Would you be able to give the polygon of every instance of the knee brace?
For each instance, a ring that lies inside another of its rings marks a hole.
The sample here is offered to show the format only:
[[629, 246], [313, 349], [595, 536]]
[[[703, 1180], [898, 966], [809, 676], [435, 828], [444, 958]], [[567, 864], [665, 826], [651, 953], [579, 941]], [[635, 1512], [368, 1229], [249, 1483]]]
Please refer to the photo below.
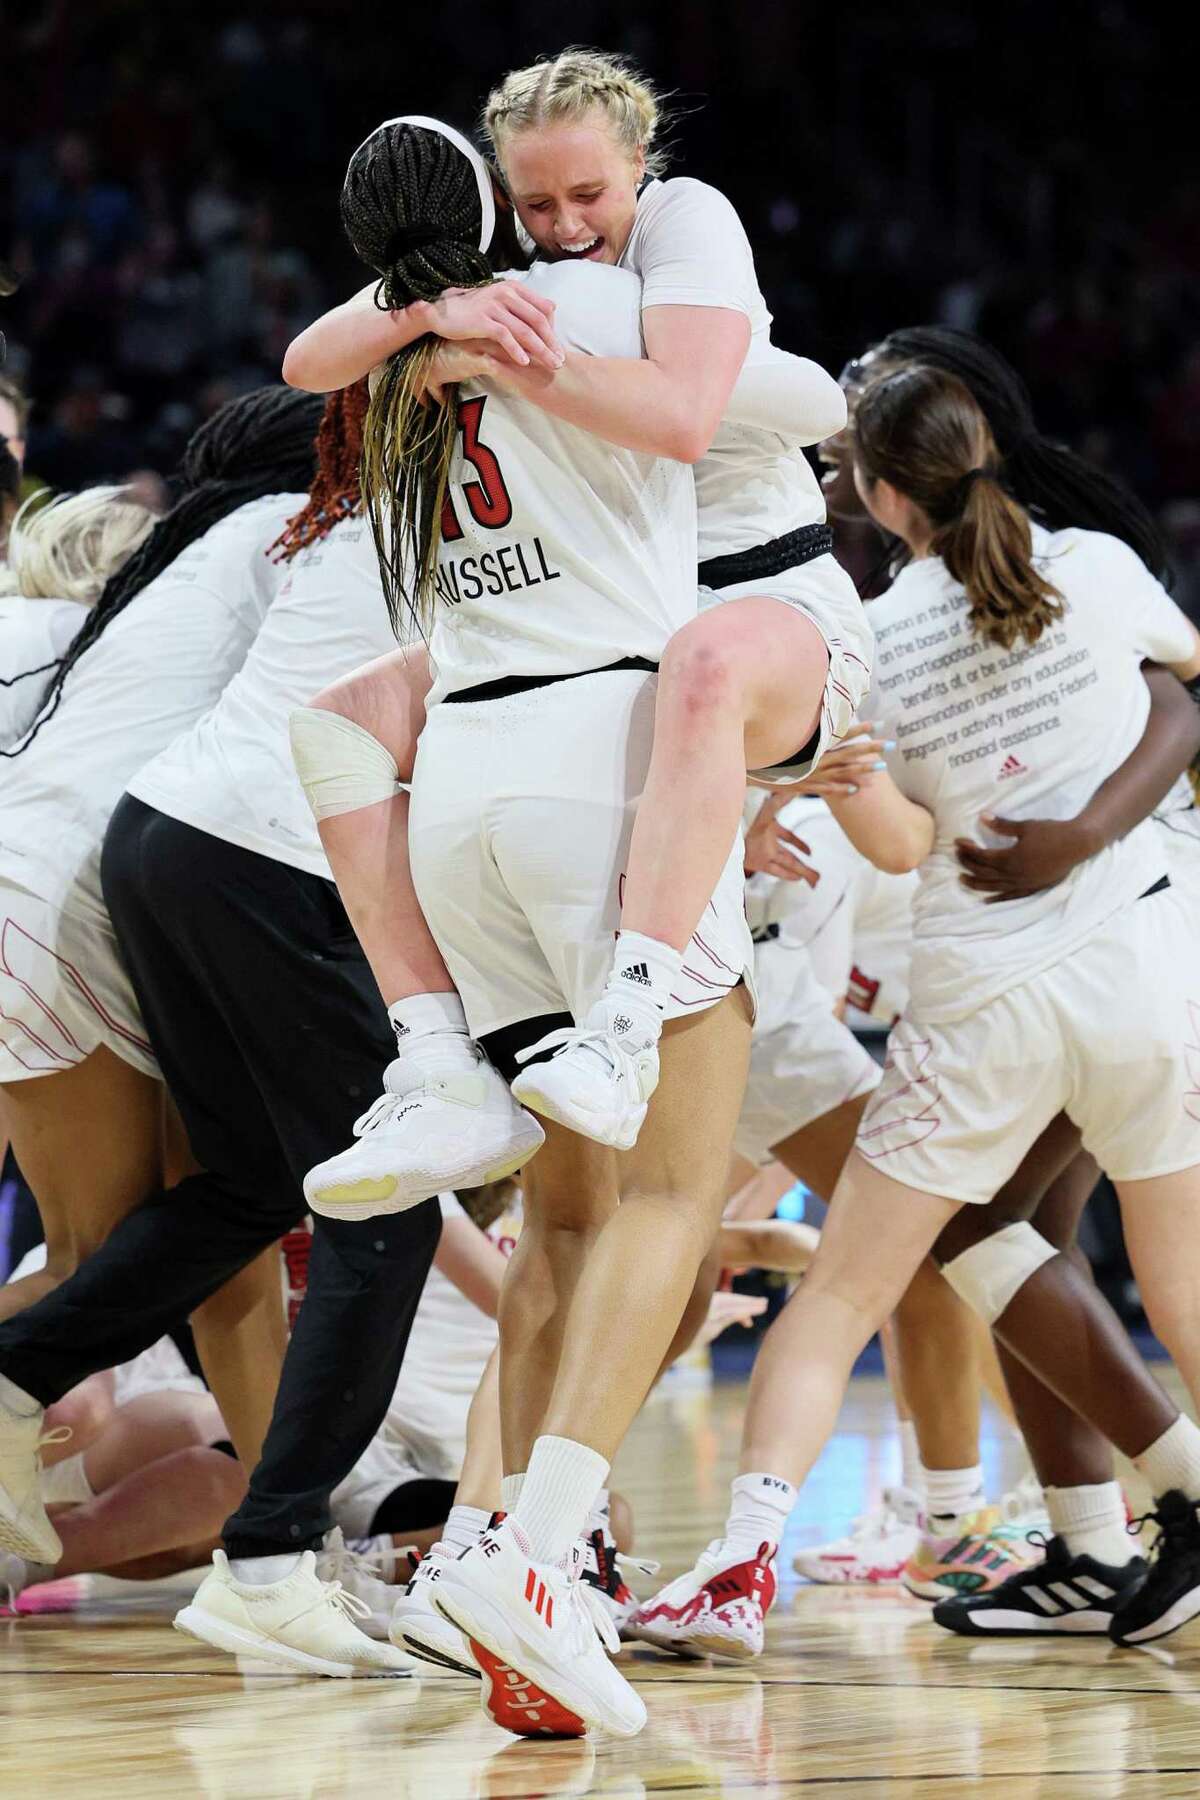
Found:
[[1017, 1223], [1000, 1230], [943, 1265], [941, 1273], [954, 1290], [991, 1328], [1018, 1292], [1043, 1264], [1058, 1254], [1057, 1250], [1028, 1223]]
[[350, 812], [390, 799], [401, 789], [398, 766], [390, 752], [364, 728], [338, 713], [315, 707], [302, 707], [290, 713], [289, 730], [293, 761], [316, 821]]

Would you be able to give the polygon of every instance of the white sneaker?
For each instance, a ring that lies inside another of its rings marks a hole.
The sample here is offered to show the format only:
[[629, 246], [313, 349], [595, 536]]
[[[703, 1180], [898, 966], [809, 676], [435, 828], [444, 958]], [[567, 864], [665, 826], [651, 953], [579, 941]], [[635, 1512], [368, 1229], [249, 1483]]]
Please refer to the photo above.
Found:
[[634, 1636], [659, 1648], [692, 1657], [715, 1656], [744, 1660], [760, 1656], [764, 1647], [765, 1617], [775, 1599], [777, 1583], [773, 1565], [777, 1547], [764, 1541], [753, 1558], [734, 1561], [724, 1549], [720, 1539], [708, 1546], [692, 1570], [674, 1580], [640, 1608], [630, 1629]]
[[43, 1436], [44, 1408], [29, 1414], [19, 1414], [0, 1402], [0, 1550], [8, 1550], [25, 1559], [56, 1565], [64, 1554], [61, 1541], [49, 1518], [41, 1493], [41, 1448], [44, 1444], [63, 1442], [72, 1435], [66, 1426]]
[[368, 1610], [360, 1619], [360, 1629], [369, 1637], [381, 1642], [388, 1642], [391, 1615], [399, 1590], [382, 1579], [378, 1565], [369, 1557], [347, 1545], [340, 1527], [335, 1527], [326, 1536], [324, 1549], [316, 1553], [316, 1575], [324, 1583], [339, 1583], [344, 1592], [360, 1601]]
[[634, 1146], [659, 1078], [659, 1055], [656, 1043], [638, 1043], [607, 1029], [587, 1026], [554, 1031], [517, 1056], [520, 1063], [553, 1047], [554, 1056], [524, 1069], [512, 1082], [512, 1093], [521, 1104], [579, 1134], [622, 1151]]
[[816, 1584], [898, 1584], [905, 1565], [915, 1550], [919, 1539], [920, 1497], [903, 1487], [885, 1490], [880, 1504], [855, 1522], [847, 1536], [832, 1542], [800, 1551], [792, 1560], [795, 1571]]
[[308, 1171], [303, 1188], [311, 1210], [326, 1217], [355, 1220], [399, 1213], [441, 1192], [503, 1179], [523, 1167], [545, 1140], [538, 1123], [515, 1103], [510, 1089], [481, 1053], [473, 1069], [422, 1076], [410, 1059], [391, 1062], [384, 1074], [384, 1092], [354, 1124], [355, 1144]]
[[438, 1542], [422, 1557], [410, 1581], [395, 1603], [391, 1623], [391, 1642], [424, 1662], [478, 1679], [480, 1672], [463, 1632], [439, 1611], [435, 1603], [435, 1586], [446, 1563], [454, 1559], [457, 1552]]
[[436, 1588], [438, 1608], [466, 1634], [483, 1677], [483, 1706], [491, 1719], [519, 1736], [579, 1736], [588, 1726], [605, 1728], [621, 1736], [633, 1736], [645, 1726], [646, 1710], [639, 1696], [608, 1658], [620, 1648], [615, 1629], [579, 1578], [583, 1551], [575, 1545], [567, 1568], [534, 1562], [523, 1552], [513, 1522], [508, 1519], [459, 1558], [443, 1565]]
[[1029, 1472], [1012, 1488], [996, 1503], [1003, 1525], [1043, 1531], [1049, 1538], [1054, 1535], [1046, 1507], [1044, 1491], [1035, 1474]]
[[313, 1551], [303, 1552], [298, 1568], [281, 1581], [259, 1586], [236, 1581], [223, 1550], [214, 1551], [213, 1566], [190, 1604], [174, 1617], [176, 1628], [216, 1648], [241, 1657], [276, 1664], [295, 1672], [336, 1677], [369, 1676], [412, 1676], [413, 1663], [390, 1645], [373, 1642], [358, 1626], [371, 1609], [337, 1583], [319, 1580]]

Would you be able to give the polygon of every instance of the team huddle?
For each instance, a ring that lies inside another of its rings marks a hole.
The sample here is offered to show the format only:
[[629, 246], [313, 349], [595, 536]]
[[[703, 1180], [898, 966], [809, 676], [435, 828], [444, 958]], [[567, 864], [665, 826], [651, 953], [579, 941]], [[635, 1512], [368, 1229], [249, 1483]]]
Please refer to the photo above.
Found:
[[[0, 1129], [36, 1199], [46, 1240], [0, 1291], [0, 1584], [14, 1593], [88, 1570], [142, 1576], [213, 1563], [175, 1624], [214, 1649], [318, 1676], [449, 1674], [478, 1680], [488, 1716], [518, 1736], [638, 1733], [647, 1707], [615, 1658], [626, 1640], [687, 1657], [762, 1653], [781, 1539], [867, 1342], [882, 1334], [905, 1446], [905, 1483], [847, 1539], [796, 1559], [810, 1580], [903, 1581], [948, 1632], [1160, 1638], [1200, 1615], [1200, 1432], [1153, 1378], [1074, 1248], [1098, 1173], [1111, 1178], [1149, 1321], [1200, 1403], [1200, 825], [1189, 768], [1200, 752], [1200, 635], [1167, 593], [1156, 531], [1137, 501], [1038, 431], [1019, 380], [986, 344], [944, 327], [895, 331], [833, 377], [775, 346], [744, 228], [718, 190], [661, 168], [653, 91], [616, 58], [575, 50], [506, 75], [484, 114], [493, 162], [454, 128], [420, 115], [381, 124], [349, 159], [341, 218], [372, 283], [294, 340], [279, 385], [229, 402], [194, 435], [164, 517], [104, 488], [17, 515], [0, 615]], [[803, 1275], [757, 1353], [726, 1524], [686, 1573], [639, 1600], [622, 1573], [630, 1521], [609, 1469], [659, 1376], [723, 1314], [720, 1272], [752, 1262]], [[980, 1369], [1022, 1433], [1030, 1462], [1022, 1507], [987, 1502], [978, 1461]], [[829, 1204], [821, 1233], [763, 1228], [755, 1176], [776, 1164]], [[835, 556], [827, 514], [874, 520], [888, 551], [867, 603]], [[1113, 1447], [1132, 1459], [1154, 1494], [1154, 1555], [1129, 1535]], [[891, 1028], [882, 1070], [854, 1024]]]

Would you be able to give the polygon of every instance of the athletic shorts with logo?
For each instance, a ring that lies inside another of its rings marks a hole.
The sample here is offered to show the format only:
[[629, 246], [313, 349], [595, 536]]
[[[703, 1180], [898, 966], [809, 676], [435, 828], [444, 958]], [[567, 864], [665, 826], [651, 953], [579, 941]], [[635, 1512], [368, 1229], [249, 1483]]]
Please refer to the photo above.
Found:
[[39, 892], [35, 864], [23, 869], [20, 858], [0, 860], [0, 1081], [9, 1082], [60, 1072], [78, 1064], [101, 1045], [150, 1077], [161, 1078], [106, 911], [88, 897], [80, 883], [67, 884], [50, 899]]
[[776, 575], [736, 583], [716, 590], [701, 585], [698, 602], [700, 612], [732, 600], [749, 597], [773, 598], [807, 616], [820, 632], [830, 656], [822, 700], [816, 749], [811, 759], [802, 764], [755, 772], [764, 776], [793, 781], [811, 772], [826, 752], [835, 747], [848, 732], [869, 690], [874, 648], [873, 634], [853, 580], [830, 553]]
[[[471, 1030], [477, 1036], [528, 1020], [569, 1010], [578, 1020], [603, 990], [619, 925], [630, 838], [652, 748], [656, 677], [635, 672], [595, 672], [505, 697], [434, 706], [421, 733], [412, 786], [410, 840], [413, 878], [423, 911], [462, 999]], [[665, 1016], [682, 1017], [715, 1004], [744, 978], [753, 995], [753, 950], [745, 914], [741, 833], [687, 951]]]
[[954, 1022], [923, 1022], [913, 1004], [890, 1033], [886, 1071], [860, 1125], [856, 1148], [877, 1168], [903, 1184], [956, 1201], [986, 1204], [1012, 1175], [1044, 1127], [1064, 1109], [1080, 1129], [1084, 1145], [1114, 1182], [1150, 1179], [1200, 1165], [1200, 938], [1193, 909], [1177, 885], [1132, 902], [1062, 960]]

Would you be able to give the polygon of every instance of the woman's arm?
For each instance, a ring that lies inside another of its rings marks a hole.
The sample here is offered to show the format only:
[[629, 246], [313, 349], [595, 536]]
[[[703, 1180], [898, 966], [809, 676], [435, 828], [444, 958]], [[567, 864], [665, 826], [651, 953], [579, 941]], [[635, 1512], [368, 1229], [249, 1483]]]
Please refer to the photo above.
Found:
[[[1070, 820], [1010, 820], [986, 816], [982, 822], [990, 829], [1013, 840], [1000, 849], [988, 849], [963, 838], [955, 843], [964, 886], [988, 896], [989, 903], [1023, 898], [1058, 884], [1077, 866], [1124, 836], [1154, 811], [1200, 751], [1200, 714], [1178, 676], [1169, 669], [1147, 664], [1143, 669], [1152, 700], [1144, 734], [1130, 756], [1103, 782], [1082, 812]], [[1178, 669], [1183, 675], [1192, 665], [1183, 663]]]
[[464, 1296], [489, 1317], [496, 1318], [500, 1288], [508, 1261], [486, 1235], [468, 1217], [453, 1215], [444, 1219], [440, 1241], [434, 1257], [434, 1264], [459, 1290]]
[[725, 308], [665, 305], [647, 308], [642, 315], [646, 357], [639, 359], [605, 358], [570, 352], [559, 369], [501, 367], [494, 376], [506, 390], [562, 420], [629, 449], [693, 464], [706, 453], [726, 412], [749, 345], [751, 324], [744, 313]]
[[729, 423], [775, 433], [797, 447], [819, 443], [843, 430], [847, 416], [845, 395], [836, 381], [818, 363], [782, 351], [767, 362], [743, 366], [734, 387], [725, 416]]
[[876, 769], [861, 777], [856, 793], [828, 796], [829, 810], [855, 847], [877, 867], [889, 874], [905, 874], [919, 867], [933, 848], [935, 832], [934, 817], [927, 809], [904, 796], [886, 771]]
[[534, 363], [551, 372], [560, 365], [563, 353], [553, 330], [554, 303], [519, 282], [498, 282], [475, 289], [448, 289], [434, 302], [416, 301], [401, 310], [380, 310], [373, 302], [379, 283], [363, 289], [347, 302], [322, 315], [290, 344], [283, 362], [283, 378], [289, 385], [313, 392], [329, 392], [351, 385], [400, 349], [429, 333], [453, 342], [472, 339], [489, 341], [497, 356], [522, 366]]

